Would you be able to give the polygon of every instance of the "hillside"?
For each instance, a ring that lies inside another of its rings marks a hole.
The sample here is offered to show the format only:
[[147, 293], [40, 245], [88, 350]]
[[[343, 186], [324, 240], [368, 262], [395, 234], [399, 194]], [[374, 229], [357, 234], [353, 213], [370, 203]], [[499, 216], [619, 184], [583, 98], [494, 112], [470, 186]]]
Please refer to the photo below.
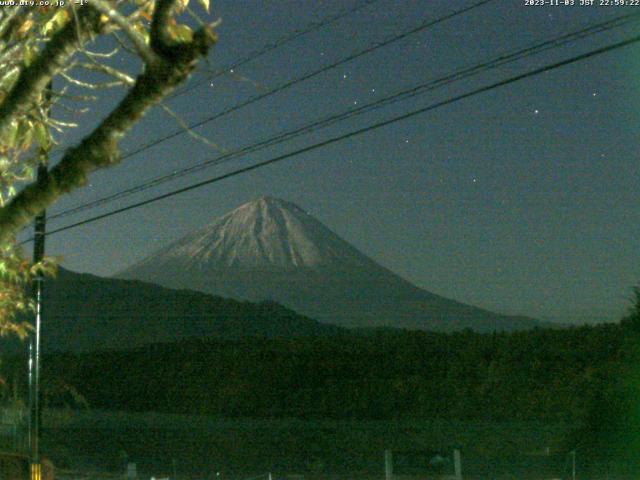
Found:
[[173, 342], [191, 338], [211, 338], [230, 339], [248, 336], [310, 336], [335, 334], [340, 328], [322, 324], [298, 314], [273, 302], [264, 302], [256, 304], [228, 299], [189, 290], [172, 290], [145, 282], [112, 279], [60, 269], [57, 278], [45, 282], [44, 315], [42, 330], [43, 351], [89, 351], [111, 349], [127, 349], [151, 343]]
[[150, 345], [123, 352], [108, 352], [47, 358], [48, 376], [64, 379], [66, 383], [76, 386], [94, 408], [260, 418], [354, 418], [358, 419], [437, 418], [491, 420], [534, 420], [580, 422], [587, 418], [591, 408], [616, 379], [626, 378], [627, 365], [619, 359], [635, 358], [627, 331], [616, 324], [564, 330], [541, 330], [503, 334], [480, 334], [465, 332], [450, 334], [398, 331], [379, 331], [366, 336], [354, 334], [309, 338], [246, 338], [230, 340], [187, 340], [172, 344]]

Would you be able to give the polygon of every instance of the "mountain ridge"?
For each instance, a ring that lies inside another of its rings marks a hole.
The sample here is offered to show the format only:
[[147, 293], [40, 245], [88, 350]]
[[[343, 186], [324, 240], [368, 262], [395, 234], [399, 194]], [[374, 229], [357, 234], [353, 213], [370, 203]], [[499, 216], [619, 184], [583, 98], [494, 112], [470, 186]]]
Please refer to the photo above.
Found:
[[[322, 324], [273, 302], [249, 303], [186, 289], [176, 290], [137, 280], [110, 279], [84, 273], [77, 273], [59, 267], [57, 277], [46, 280], [44, 288], [42, 333], [43, 352], [83, 352], [105, 350], [126, 350], [150, 344], [173, 342], [192, 339], [207, 339], [230, 340], [248, 337], [288, 337], [319, 336], [340, 334], [344, 330], [335, 326]], [[5, 351], [24, 350], [24, 346], [14, 339], [1, 339], [0, 344]]]

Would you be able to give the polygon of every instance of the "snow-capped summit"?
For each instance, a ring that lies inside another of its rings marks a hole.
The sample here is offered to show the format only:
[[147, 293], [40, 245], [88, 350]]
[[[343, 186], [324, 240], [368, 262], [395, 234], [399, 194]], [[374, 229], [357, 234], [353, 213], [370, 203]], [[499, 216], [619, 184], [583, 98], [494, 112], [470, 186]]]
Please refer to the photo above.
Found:
[[232, 268], [249, 269], [293, 269], [303, 267], [314, 268], [324, 266], [363, 266], [372, 262], [295, 204], [280, 199], [265, 196], [244, 204], [227, 214], [213, 221], [202, 229], [190, 234], [159, 252], [147, 261], [133, 268], [138, 268], [149, 261], [164, 263], [165, 261], [182, 263], [185, 268], [192, 267], [222, 269]]
[[268, 197], [262, 197], [243, 205], [121, 272], [117, 277], [152, 282], [169, 288], [190, 289], [250, 301], [274, 300], [298, 312], [320, 321], [348, 327], [376, 327], [385, 326], [429, 330], [452, 330], [466, 328], [486, 331], [528, 328], [540, 324], [533, 319], [501, 315], [445, 298], [419, 288], [370, 259], [299, 207], [287, 201]]

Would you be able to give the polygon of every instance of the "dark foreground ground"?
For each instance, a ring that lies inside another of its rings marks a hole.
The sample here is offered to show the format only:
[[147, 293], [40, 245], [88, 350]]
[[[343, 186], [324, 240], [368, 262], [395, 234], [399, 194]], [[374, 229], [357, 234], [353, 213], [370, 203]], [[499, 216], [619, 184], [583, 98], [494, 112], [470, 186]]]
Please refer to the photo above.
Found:
[[[462, 452], [463, 479], [572, 479], [573, 454], [563, 449], [564, 438], [575, 428], [571, 425], [528, 422], [396, 421], [353, 421], [281, 419], [230, 419], [150, 413], [125, 413], [98, 411], [45, 410], [41, 448], [57, 467], [57, 480], [122, 480], [128, 463], [136, 463], [138, 479], [220, 480], [384, 480], [384, 451], [393, 450], [396, 461], [395, 480], [426, 480], [438, 477], [426, 475], [425, 452], [439, 452], [449, 456], [455, 447]], [[637, 478], [626, 464], [589, 459], [585, 453], [578, 451], [576, 455], [576, 478], [584, 480], [628, 480]], [[0, 451], [12, 448], [3, 442]]]
[[[273, 480], [321, 480], [384, 479], [384, 450], [389, 449], [399, 452], [450, 451], [455, 447], [461, 449], [464, 478], [531, 479], [571, 478], [572, 455], [561, 451], [562, 441], [571, 425], [530, 423], [478, 423], [439, 421], [328, 421], [227, 419], [147, 413], [136, 414], [98, 411], [60, 411], [47, 411], [44, 417], [43, 445], [58, 467], [67, 471], [96, 472], [121, 476], [128, 462], [136, 462], [139, 478], [168, 477], [210, 480], [244, 480], [254, 477], [267, 480], [270, 472]], [[419, 466], [406, 463], [398, 467], [398, 473], [412, 474], [407, 479], [426, 478]], [[586, 461], [576, 454], [578, 478], [607, 478], [603, 466], [601, 475], [587, 477], [583, 467]]]

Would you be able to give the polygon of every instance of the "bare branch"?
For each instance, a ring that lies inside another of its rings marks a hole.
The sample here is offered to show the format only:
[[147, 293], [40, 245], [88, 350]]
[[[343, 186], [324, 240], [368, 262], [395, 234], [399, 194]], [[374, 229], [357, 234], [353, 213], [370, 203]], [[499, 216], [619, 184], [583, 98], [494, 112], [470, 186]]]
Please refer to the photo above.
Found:
[[60, 102], [57, 102], [56, 105], [57, 107], [62, 109], [69, 113], [73, 114], [74, 115], [80, 115], [85, 114], [90, 110], [88, 107], [82, 108], [72, 108]]
[[71, 3], [71, 9], [74, 19], [76, 30], [76, 35], [78, 42], [78, 46], [82, 46], [83, 43], [81, 39], [81, 34], [79, 30], [79, 20], [76, 8], [74, 3]]
[[132, 55], [137, 57], [137, 54], [135, 50], [129, 47], [123, 39], [118, 34], [118, 32], [111, 32], [111, 34], [116, 40], [122, 49]]
[[85, 48], [86, 49], [83, 49], [82, 53], [90, 57], [101, 58], [110, 58], [117, 54], [120, 50], [118, 48], [114, 48], [112, 51], [104, 53], [100, 52], [92, 52]]
[[95, 83], [84, 82], [74, 78], [68, 74], [64, 72], [60, 72], [60, 76], [61, 76], [70, 83], [83, 88], [92, 90], [105, 89], [123, 86], [124, 82], [120, 80], [115, 81], [111, 82]]
[[78, 124], [74, 122], [65, 122], [61, 121], [50, 118], [47, 121], [48, 124], [53, 127], [70, 128], [77, 128]]
[[[47, 86], [53, 77], [63, 69], [67, 60], [77, 49], [76, 27], [75, 22], [68, 22], [65, 26], [56, 33], [52, 37], [35, 61], [28, 67], [24, 68], [14, 86], [0, 105], [0, 132], [4, 130], [18, 112], [28, 109], [29, 105], [34, 101]], [[98, 12], [90, 8], [85, 8], [78, 14], [79, 20], [78, 30], [83, 38], [100, 30], [100, 20]]]
[[223, 153], [226, 153], [226, 149], [216, 144], [207, 138], [199, 134], [192, 129], [182, 118], [166, 105], [160, 101], [159, 106], [181, 126], [187, 134], [196, 140], [201, 142], [208, 146], [217, 150]]
[[58, 92], [56, 92], [52, 90], [50, 90], [51, 101], [51, 105], [55, 105], [59, 103], [61, 99], [66, 93], [68, 90], [68, 85], [66, 85]]
[[70, 95], [63, 92], [67, 89], [63, 89], [63, 91], [59, 92], [52, 92], [52, 96], [59, 98], [64, 98], [69, 100], [85, 102], [98, 100], [98, 97], [93, 95]]
[[140, 33], [133, 29], [132, 25], [126, 18], [110, 5], [108, 1], [104, 0], [92, 0], [91, 5], [105, 15], [119, 27], [129, 39], [140, 56], [146, 64], [154, 63], [157, 59], [153, 51], [146, 43], [144, 38]]
[[90, 70], [99, 72], [116, 79], [130, 86], [136, 82], [132, 77], [125, 73], [112, 67], [96, 62], [90, 63], [82, 63], [78, 65], [81, 67]]
[[193, 20], [197, 23], [200, 28], [204, 27], [206, 25], [196, 13], [188, 6], [187, 6], [185, 10]]

